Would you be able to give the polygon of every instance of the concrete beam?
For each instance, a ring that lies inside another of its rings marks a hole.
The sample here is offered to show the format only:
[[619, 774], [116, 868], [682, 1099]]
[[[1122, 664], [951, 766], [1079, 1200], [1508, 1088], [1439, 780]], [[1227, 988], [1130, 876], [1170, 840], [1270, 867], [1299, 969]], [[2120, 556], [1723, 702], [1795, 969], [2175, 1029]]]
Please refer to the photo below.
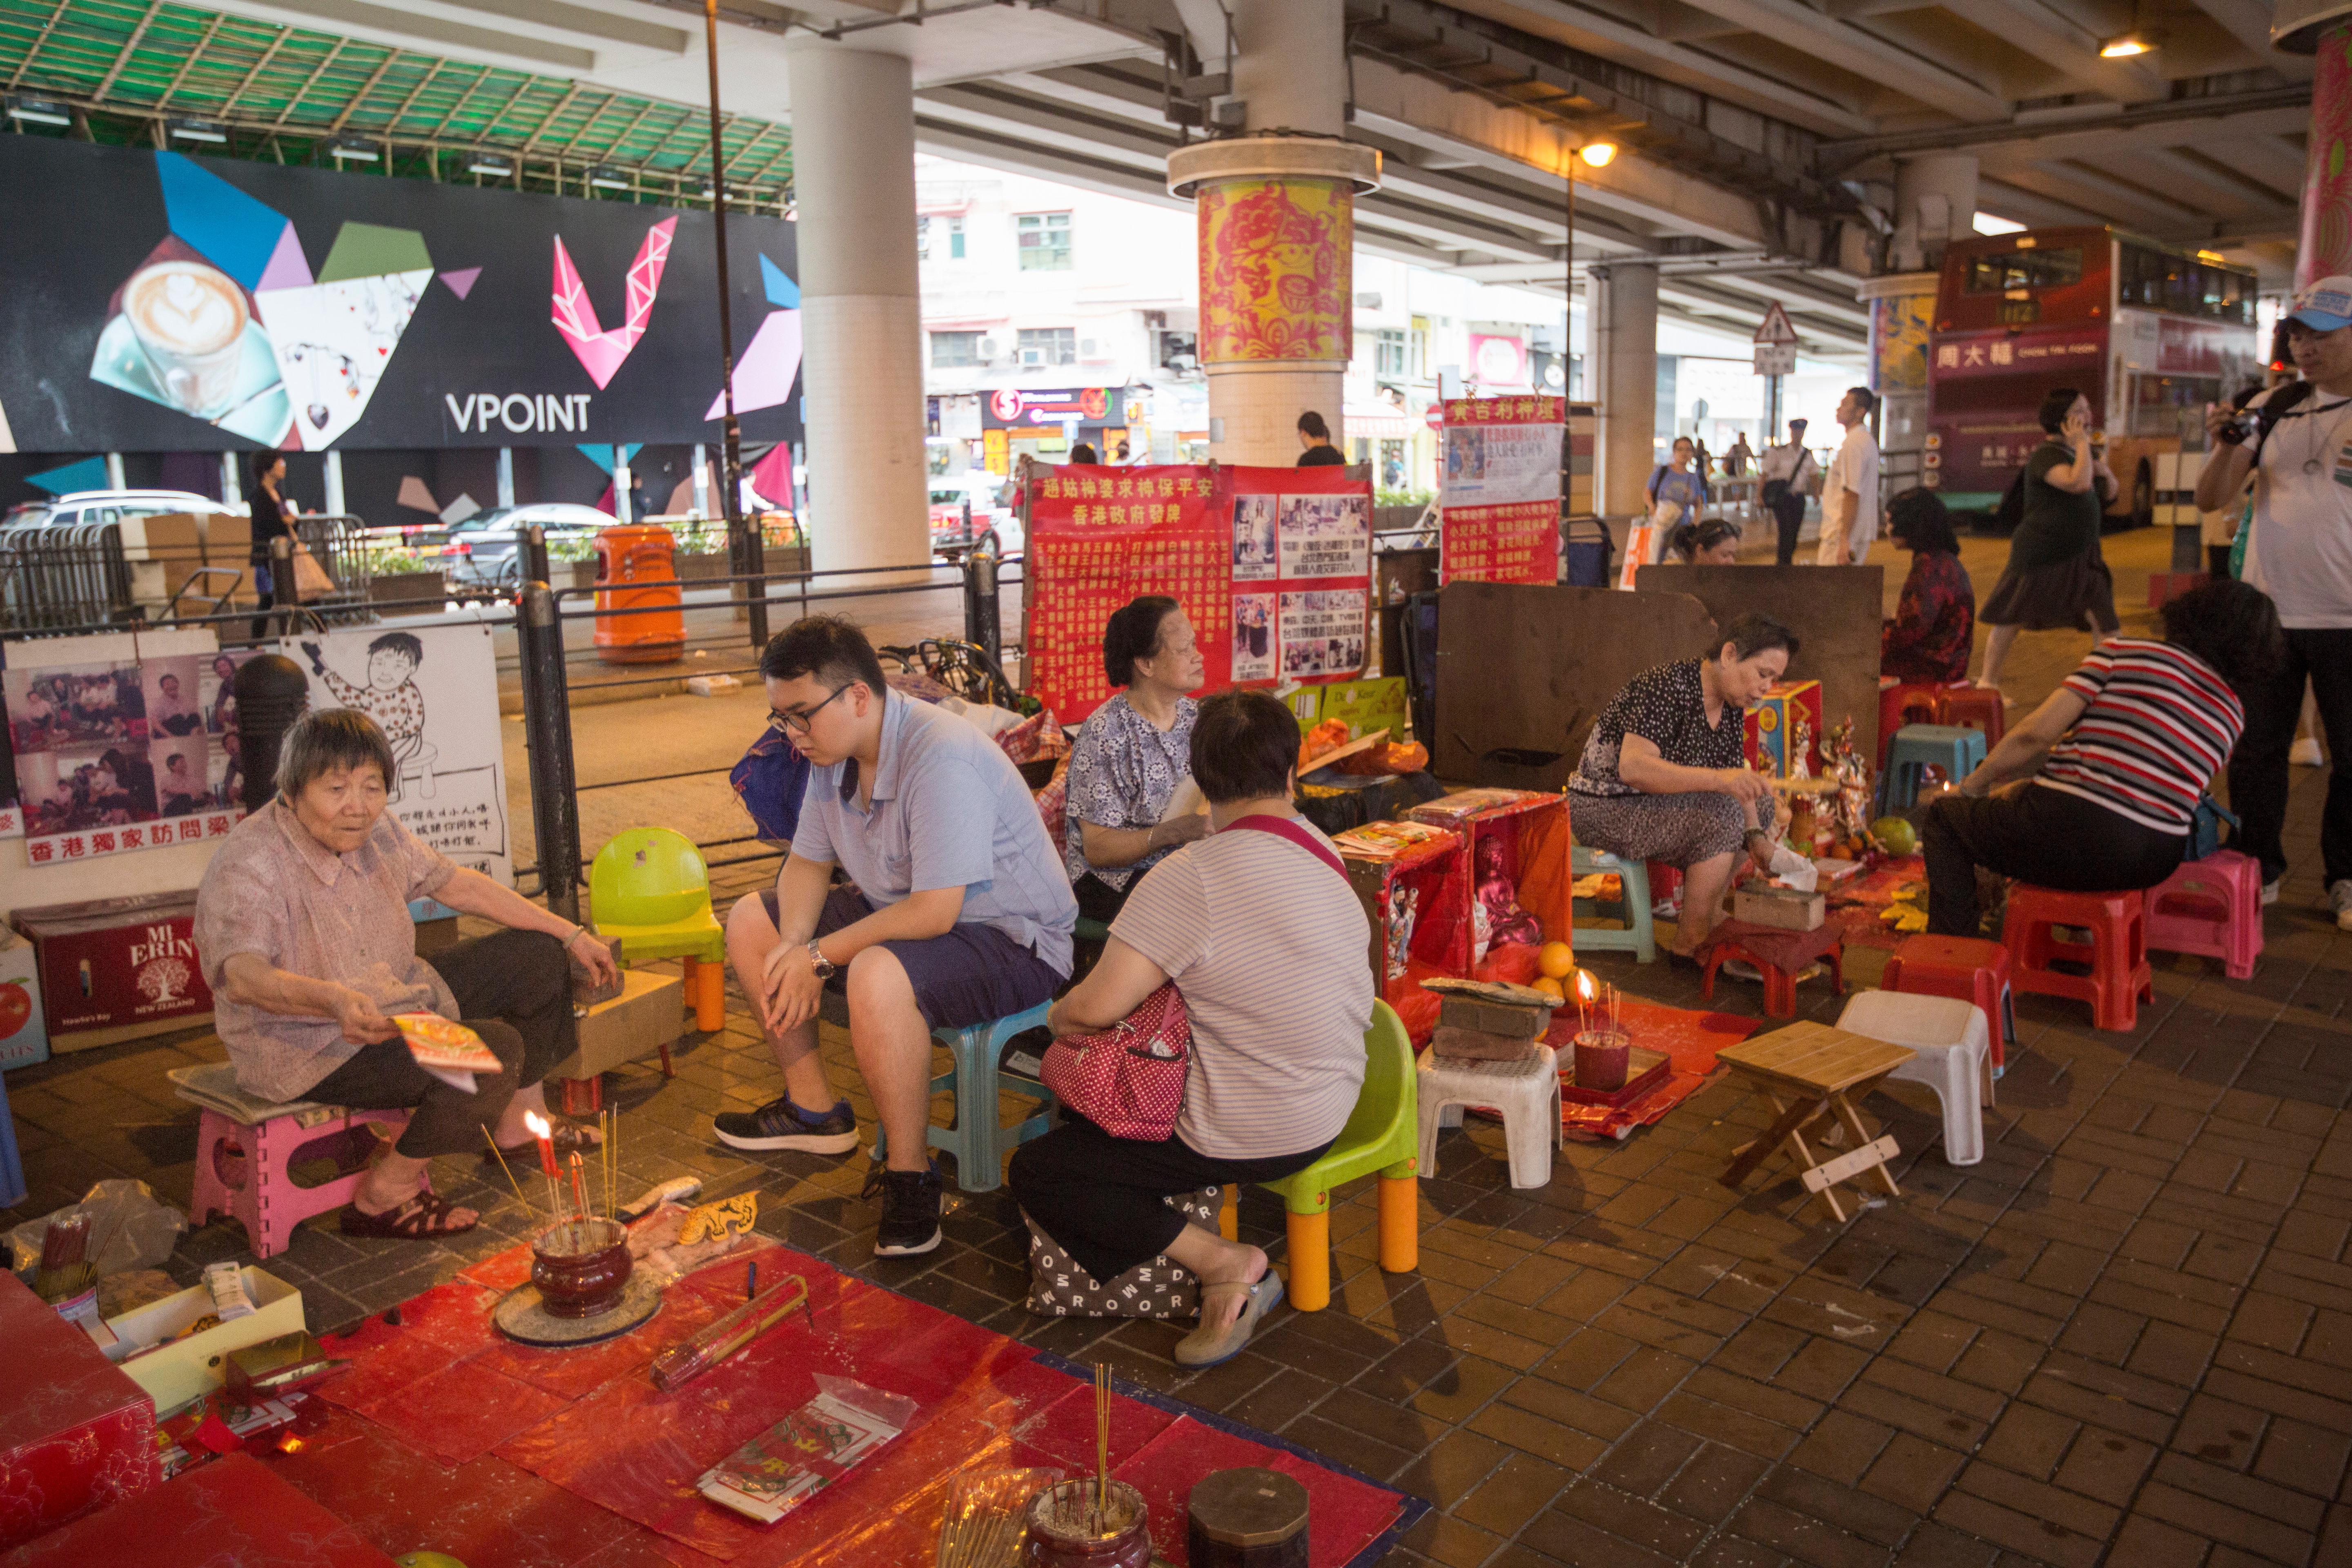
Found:
[[2121, 138], [2124, 146], [2152, 136], [2200, 139], [2210, 136], [2294, 132], [2309, 121], [2311, 94], [2307, 86], [2264, 89], [2224, 97], [2184, 99], [2076, 118], [2004, 118], [2000, 123], [1956, 128], [1938, 128], [1822, 143], [1820, 152], [1826, 170], [1851, 170], [1891, 153], [1971, 150], [1989, 159], [2011, 153], [2038, 158], [2098, 156], [2103, 138]]
[[1966, 122], [1982, 122], [2007, 119], [2012, 103], [1998, 82], [1944, 59], [1935, 58], [1849, 22], [1828, 16], [1798, 0], [1689, 0], [1699, 8], [1741, 25], [1746, 30], [1782, 40], [1871, 81], [1881, 83]]
[[2310, 81], [2314, 67], [2310, 58], [2276, 50], [2269, 41], [2273, 17], [2273, 0], [2192, 0], [2196, 7], [2225, 29], [2262, 62], [2294, 81]]
[[1728, 53], [1690, 47], [1596, 5], [1560, 0], [1507, 0], [1481, 9], [1539, 37], [1606, 55], [1632, 56], [1673, 82], [1717, 96], [1756, 111], [1784, 118], [1819, 133], [1861, 135], [1876, 129], [1876, 121], [1843, 90], [1782, 75]]
[[1976, 0], [1969, 19], [2059, 69], [2077, 84], [2126, 104], [2164, 100], [2169, 92], [2169, 81], [2144, 58], [2106, 60], [2100, 56], [2101, 37], [2091, 27], [2042, 0]]

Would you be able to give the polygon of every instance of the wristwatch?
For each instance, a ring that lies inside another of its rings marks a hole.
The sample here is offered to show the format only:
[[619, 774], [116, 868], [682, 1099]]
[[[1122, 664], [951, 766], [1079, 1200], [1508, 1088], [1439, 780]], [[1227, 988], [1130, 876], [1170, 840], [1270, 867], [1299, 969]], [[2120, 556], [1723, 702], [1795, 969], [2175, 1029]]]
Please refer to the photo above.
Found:
[[838, 967], [823, 955], [817, 943], [812, 940], [807, 949], [812, 963], [813, 974], [821, 981], [826, 980], [836, 973]]

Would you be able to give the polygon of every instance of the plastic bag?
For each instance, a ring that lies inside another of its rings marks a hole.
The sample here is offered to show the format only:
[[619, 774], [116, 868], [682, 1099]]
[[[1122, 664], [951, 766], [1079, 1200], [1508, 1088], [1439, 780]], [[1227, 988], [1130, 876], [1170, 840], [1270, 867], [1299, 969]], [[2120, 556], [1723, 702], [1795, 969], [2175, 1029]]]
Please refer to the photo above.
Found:
[[179, 1237], [189, 1228], [185, 1215], [159, 1200], [145, 1182], [126, 1178], [109, 1178], [92, 1184], [81, 1201], [17, 1226], [8, 1233], [12, 1268], [19, 1273], [39, 1263], [44, 1237], [51, 1224], [79, 1213], [89, 1215], [89, 1239], [94, 1251], [88, 1258], [99, 1279], [125, 1270], [154, 1268], [171, 1258]]

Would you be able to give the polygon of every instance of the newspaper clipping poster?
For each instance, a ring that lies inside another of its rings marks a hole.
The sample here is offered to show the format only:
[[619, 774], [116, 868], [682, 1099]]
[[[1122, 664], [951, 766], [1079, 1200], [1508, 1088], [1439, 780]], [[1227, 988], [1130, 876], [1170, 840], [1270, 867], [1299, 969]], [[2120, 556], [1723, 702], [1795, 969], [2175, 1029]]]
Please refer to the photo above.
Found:
[[1279, 575], [1285, 580], [1366, 576], [1369, 571], [1370, 521], [1368, 499], [1361, 495], [1291, 495], [1282, 498], [1279, 534]]
[[1442, 511], [1441, 579], [1546, 584], [1556, 582], [1566, 400], [1557, 396], [1450, 399], [1444, 405], [1440, 505]]
[[1286, 679], [1304, 679], [1360, 669], [1364, 660], [1367, 595], [1362, 588], [1282, 592], [1279, 609], [1280, 675]]

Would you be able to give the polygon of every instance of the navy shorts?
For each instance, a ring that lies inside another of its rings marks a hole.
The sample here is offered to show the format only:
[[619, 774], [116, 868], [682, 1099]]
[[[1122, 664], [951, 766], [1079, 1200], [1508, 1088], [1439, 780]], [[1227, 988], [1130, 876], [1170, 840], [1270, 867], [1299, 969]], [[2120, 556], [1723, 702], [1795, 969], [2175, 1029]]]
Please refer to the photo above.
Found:
[[[948, 933], [930, 939], [889, 941], [879, 944], [896, 957], [908, 976], [922, 1017], [930, 1026], [961, 1028], [1013, 1016], [1049, 1001], [1066, 977], [996, 927], [961, 921]], [[854, 888], [835, 887], [829, 892], [815, 930], [819, 938], [863, 920], [875, 910]], [[771, 924], [779, 922], [779, 896], [772, 887], [761, 894]], [[845, 991], [845, 964], [824, 983], [836, 994]]]

